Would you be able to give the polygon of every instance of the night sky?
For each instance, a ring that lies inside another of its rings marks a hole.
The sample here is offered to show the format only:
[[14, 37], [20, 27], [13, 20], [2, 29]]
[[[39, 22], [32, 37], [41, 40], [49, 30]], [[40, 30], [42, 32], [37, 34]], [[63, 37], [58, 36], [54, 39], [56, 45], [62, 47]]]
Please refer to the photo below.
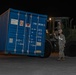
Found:
[[50, 16], [56, 16], [54, 17], [59, 16], [74, 17], [76, 17], [76, 4], [73, 3], [75, 2], [64, 0], [0, 0], [0, 14], [7, 10], [7, 9], [12, 8], [25, 11], [37, 13], [44, 14]]

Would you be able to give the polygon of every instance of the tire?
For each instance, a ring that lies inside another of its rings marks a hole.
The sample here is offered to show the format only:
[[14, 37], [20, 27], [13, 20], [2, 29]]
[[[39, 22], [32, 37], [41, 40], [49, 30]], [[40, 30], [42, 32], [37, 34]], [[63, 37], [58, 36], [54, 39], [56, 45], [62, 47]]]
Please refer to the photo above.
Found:
[[76, 41], [71, 41], [67, 43], [66, 42], [66, 46], [64, 51], [65, 55], [66, 56], [75, 57], [76, 55]]
[[44, 54], [44, 58], [46, 58], [50, 56], [51, 54], [51, 52], [53, 48], [51, 42], [48, 40], [46, 40], [45, 43], [45, 47]]

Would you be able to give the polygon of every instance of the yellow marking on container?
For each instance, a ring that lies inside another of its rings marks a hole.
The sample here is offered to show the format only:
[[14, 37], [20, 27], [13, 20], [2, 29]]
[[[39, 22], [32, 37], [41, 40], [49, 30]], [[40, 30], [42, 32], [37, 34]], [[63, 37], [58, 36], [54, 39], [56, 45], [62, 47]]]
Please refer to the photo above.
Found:
[[34, 53], [41, 53], [41, 50], [35, 50]]

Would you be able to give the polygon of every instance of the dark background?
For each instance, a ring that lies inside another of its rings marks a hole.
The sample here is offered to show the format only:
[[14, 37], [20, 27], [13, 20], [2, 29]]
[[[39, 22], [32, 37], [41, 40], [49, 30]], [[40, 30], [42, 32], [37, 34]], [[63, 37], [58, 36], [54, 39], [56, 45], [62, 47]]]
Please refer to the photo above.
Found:
[[69, 0], [70, 1], [64, 0], [0, 0], [0, 14], [7, 10], [7, 9], [12, 8], [25, 11], [37, 13], [48, 15], [48, 17], [52, 17], [50, 16], [55, 17], [73, 17], [75, 21], [76, 19], [76, 2], [72, 0], [71, 1]]

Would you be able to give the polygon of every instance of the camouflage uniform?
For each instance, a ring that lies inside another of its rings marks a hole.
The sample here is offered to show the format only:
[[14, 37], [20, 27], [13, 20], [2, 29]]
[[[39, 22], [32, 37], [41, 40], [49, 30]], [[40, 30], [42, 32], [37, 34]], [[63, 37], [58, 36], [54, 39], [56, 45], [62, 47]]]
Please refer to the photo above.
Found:
[[66, 43], [65, 37], [62, 33], [62, 29], [59, 29], [58, 31], [59, 35], [55, 35], [55, 38], [58, 39], [58, 43], [59, 51], [59, 59], [58, 59], [59, 61], [62, 57], [64, 59], [65, 56], [64, 53], [65, 42]]
[[63, 57], [64, 58], [65, 57], [64, 52], [65, 42], [66, 44], [65, 36], [62, 34], [61, 33], [58, 37], [59, 50], [59, 58]]

